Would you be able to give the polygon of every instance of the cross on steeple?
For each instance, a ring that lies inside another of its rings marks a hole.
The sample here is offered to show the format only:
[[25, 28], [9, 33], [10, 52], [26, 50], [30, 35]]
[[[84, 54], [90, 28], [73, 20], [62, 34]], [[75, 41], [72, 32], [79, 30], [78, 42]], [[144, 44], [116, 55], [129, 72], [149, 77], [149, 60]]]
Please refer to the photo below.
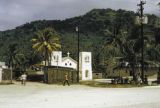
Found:
[[70, 53], [68, 52], [67, 54], [69, 58]]

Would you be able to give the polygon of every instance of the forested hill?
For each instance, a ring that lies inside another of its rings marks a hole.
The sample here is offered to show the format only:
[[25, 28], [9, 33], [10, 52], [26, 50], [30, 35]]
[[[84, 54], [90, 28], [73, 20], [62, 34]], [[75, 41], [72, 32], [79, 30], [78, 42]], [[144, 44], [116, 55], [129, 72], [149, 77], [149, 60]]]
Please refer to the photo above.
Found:
[[[135, 25], [135, 23], [136, 13], [132, 12], [133, 11], [117, 10], [117, 11], [110, 9], [94, 9], [82, 16], [67, 19], [62, 21], [60, 20], [43, 20], [30, 22], [15, 28], [16, 29], [0, 32], [0, 61], [4, 61], [8, 62], [9, 60], [8, 56], [9, 52], [9, 47], [13, 45], [16, 45], [16, 53], [22, 53], [26, 56], [22, 58], [21, 58], [23, 62], [29, 65], [37, 62], [40, 61], [41, 57], [37, 55], [34, 56], [33, 50], [31, 46], [32, 45], [31, 40], [34, 36], [36, 31], [43, 29], [47, 27], [53, 27], [59, 34], [61, 38], [61, 41], [62, 49], [64, 55], [62, 56], [66, 56], [66, 53], [69, 51], [74, 59], [77, 59], [77, 35], [75, 29], [76, 26], [78, 25], [80, 29], [80, 50], [83, 51], [92, 51], [93, 53], [93, 60], [94, 68], [98, 67], [97, 66], [97, 65], [101, 64], [103, 58], [103, 62], [104, 60], [108, 58], [107, 57], [106, 55], [107, 49], [104, 48], [104, 45], [108, 42], [112, 41], [115, 35], [119, 35], [122, 30], [127, 32], [129, 36], [131, 35], [134, 37], [139, 36], [139, 26]], [[149, 37], [153, 41], [157, 42], [159, 41], [155, 41], [155, 30], [158, 24], [158, 18], [154, 15], [148, 15], [149, 19], [149, 23], [145, 26], [145, 35]]]

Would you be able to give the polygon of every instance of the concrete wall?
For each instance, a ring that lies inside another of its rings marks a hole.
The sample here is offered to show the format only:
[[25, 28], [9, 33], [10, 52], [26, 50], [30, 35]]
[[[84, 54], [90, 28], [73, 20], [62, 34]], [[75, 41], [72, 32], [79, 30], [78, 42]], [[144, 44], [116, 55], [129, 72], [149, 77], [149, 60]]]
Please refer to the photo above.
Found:
[[70, 59], [68, 58], [66, 58], [62, 63], [62, 67], [73, 68], [73, 69], [77, 69], [77, 63], [76, 63]]
[[0, 66], [0, 84], [2, 81], [2, 68]]
[[56, 65], [61, 66], [62, 64], [62, 52], [60, 51], [53, 51], [51, 55], [51, 66], [58, 66]]

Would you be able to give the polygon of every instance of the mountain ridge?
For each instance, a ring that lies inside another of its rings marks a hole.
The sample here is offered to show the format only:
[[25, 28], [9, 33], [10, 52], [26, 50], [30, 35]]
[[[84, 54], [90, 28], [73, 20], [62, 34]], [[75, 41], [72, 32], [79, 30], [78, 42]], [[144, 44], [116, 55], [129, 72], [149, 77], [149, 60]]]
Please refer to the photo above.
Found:
[[[80, 30], [80, 50], [83, 51], [89, 51], [93, 52], [93, 61], [94, 65], [98, 65], [99, 63], [95, 60], [100, 59], [99, 61], [103, 61], [101, 60], [104, 56], [105, 58], [105, 54], [101, 54], [102, 57], [98, 58], [97, 57], [98, 53], [102, 53], [101, 52], [103, 46], [113, 34], [115, 32], [119, 33], [118, 32], [123, 29], [124, 30], [128, 30], [130, 36], [136, 26], [135, 23], [135, 18], [137, 14], [132, 11], [128, 11], [120, 9], [119, 10], [105, 9], [93, 9], [85, 14], [80, 16], [75, 17], [66, 19], [67, 20], [43, 20], [33, 21], [29, 23], [27, 23], [17, 27], [14, 29], [0, 32], [0, 60], [8, 62], [6, 54], [8, 50], [9, 45], [16, 43], [18, 52], [23, 52], [28, 59], [30, 60], [32, 55], [34, 51], [32, 48], [32, 44], [30, 40], [35, 36], [34, 33], [47, 27], [53, 27], [59, 34], [61, 39], [62, 49], [60, 49], [64, 52], [62, 53], [71, 52], [71, 56], [75, 59], [77, 59], [76, 54], [77, 56], [77, 34], [75, 30], [75, 26], [79, 26]], [[153, 30], [152, 30], [155, 25], [158, 18], [157, 16], [153, 15], [148, 15], [149, 19], [149, 24], [145, 26], [146, 30], [144, 31], [148, 31], [151, 33], [150, 37], [154, 38]], [[113, 28], [117, 28], [116, 32]]]

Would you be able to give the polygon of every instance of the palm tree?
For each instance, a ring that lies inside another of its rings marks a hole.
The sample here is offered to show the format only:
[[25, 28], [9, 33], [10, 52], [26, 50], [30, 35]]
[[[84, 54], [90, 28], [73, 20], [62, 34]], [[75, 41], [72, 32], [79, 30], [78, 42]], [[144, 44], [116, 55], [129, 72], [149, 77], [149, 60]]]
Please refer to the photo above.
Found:
[[[36, 38], [33, 38], [32, 40], [33, 44], [32, 48], [33, 46], [33, 50], [34, 48], [36, 52], [38, 52], [42, 53], [43, 56], [45, 61], [45, 65], [46, 67], [48, 63], [48, 66], [51, 60], [51, 55], [52, 51], [56, 50], [62, 47], [61, 46], [59, 43], [60, 43], [59, 40], [59, 36], [55, 30], [51, 28], [46, 28], [42, 30], [37, 32], [36, 34]], [[46, 73], [44, 73], [44, 82], [46, 82], [47, 78]], [[46, 72], [46, 70], [45, 70], [46, 68], [44, 68], [44, 72]]]
[[108, 52], [110, 56], [109, 57], [108, 62], [106, 60], [106, 64], [107, 63], [111, 64], [112, 69], [117, 67], [122, 65], [121, 64], [121, 63], [126, 62], [128, 62], [130, 67], [132, 71], [133, 79], [134, 81], [138, 81], [137, 80], [136, 74], [137, 76], [136, 68], [137, 64], [141, 61], [139, 60], [140, 56], [140, 46], [139, 48], [140, 43], [140, 39], [136, 37], [134, 37], [127, 32], [123, 30], [119, 30], [119, 33], [118, 34], [114, 34], [114, 37], [113, 35], [111, 36], [112, 40], [110, 42], [106, 44], [106, 49]]
[[[102, 42], [101, 50], [98, 52], [97, 53], [95, 56], [95, 68], [97, 71], [101, 71], [104, 72], [105, 77], [108, 77], [106, 76], [111, 74], [109, 73], [113, 72], [113, 69], [117, 66], [117, 62], [119, 58], [120, 54], [120, 50], [118, 46], [116, 40], [115, 42], [115, 38], [113, 34], [110, 30], [106, 29], [103, 31], [103, 35], [107, 36], [105, 38], [105, 40], [103, 44]], [[100, 54], [105, 55], [104, 57], [100, 56], [102, 55]], [[97, 52], [97, 49], [96, 50]]]
[[42, 54], [44, 57], [45, 62], [45, 66], [47, 66], [47, 61], [48, 63], [49, 64], [51, 57], [50, 58], [52, 51], [59, 49], [60, 47], [61, 49], [61, 45], [59, 43], [59, 36], [55, 30], [51, 28], [46, 28], [42, 30], [41, 30], [36, 33], [36, 38], [33, 38], [32, 40], [33, 44], [32, 48], [33, 46], [33, 50], [34, 48], [36, 52], [38, 52], [42, 53]]

